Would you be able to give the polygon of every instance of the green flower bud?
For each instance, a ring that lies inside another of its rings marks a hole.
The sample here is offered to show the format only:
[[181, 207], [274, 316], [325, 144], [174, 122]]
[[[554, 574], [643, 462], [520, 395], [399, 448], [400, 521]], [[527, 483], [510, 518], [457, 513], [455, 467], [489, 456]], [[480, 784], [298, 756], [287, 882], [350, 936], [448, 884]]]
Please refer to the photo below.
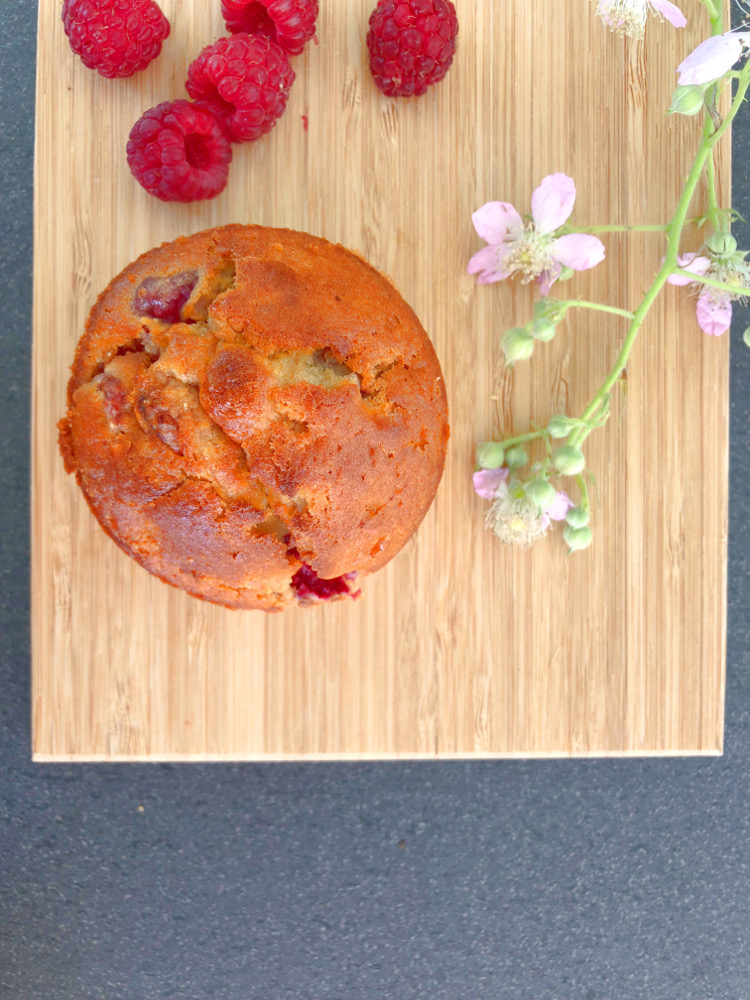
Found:
[[592, 538], [592, 533], [590, 528], [586, 526], [579, 528], [574, 528], [566, 524], [562, 532], [563, 538], [568, 545], [570, 551], [578, 551], [586, 548], [591, 544]]
[[555, 467], [561, 474], [568, 475], [575, 475], [581, 472], [585, 467], [585, 458], [583, 452], [577, 447], [570, 445], [563, 445], [555, 450], [552, 455], [552, 461]]
[[544, 297], [537, 301], [533, 308], [533, 314], [535, 319], [546, 319], [553, 324], [557, 324], [564, 318], [567, 308], [566, 306], [562, 305], [555, 299]]
[[747, 327], [743, 334], [743, 340], [746, 346], [750, 347], [750, 327]]
[[567, 437], [570, 432], [575, 428], [576, 422], [572, 419], [559, 413], [551, 418], [547, 426], [547, 430], [550, 436], [557, 439]]
[[566, 265], [562, 265], [560, 273], [558, 277], [558, 281], [566, 281], [572, 278], [575, 273], [574, 269]]
[[477, 447], [475, 455], [476, 463], [481, 469], [496, 469], [502, 466], [504, 458], [504, 450], [503, 446], [500, 442], [490, 441], [481, 442]]
[[536, 340], [544, 342], [550, 341], [555, 336], [556, 330], [556, 326], [550, 319], [540, 318], [534, 320], [531, 326], [531, 336]]
[[709, 238], [706, 243], [707, 248], [716, 258], [723, 259], [730, 259], [737, 249], [737, 242], [731, 235], [725, 232], [715, 232]]
[[555, 499], [557, 492], [551, 484], [543, 479], [535, 479], [525, 484], [525, 495], [542, 511], [546, 510], [552, 503]]
[[516, 468], [525, 465], [528, 460], [527, 452], [521, 447], [515, 446], [507, 450], [505, 457], [505, 461], [510, 469]]
[[694, 116], [700, 112], [704, 104], [704, 87], [699, 85], [684, 85], [676, 87], [668, 113], [671, 114], [675, 113], [687, 116]]
[[528, 359], [532, 355], [534, 348], [534, 341], [530, 334], [523, 328], [511, 328], [504, 333], [501, 342], [501, 347], [505, 355], [506, 363], [511, 364], [516, 361]]
[[574, 529], [580, 529], [586, 527], [589, 523], [589, 512], [586, 508], [580, 507], [574, 507], [569, 509], [566, 515], [567, 524]]

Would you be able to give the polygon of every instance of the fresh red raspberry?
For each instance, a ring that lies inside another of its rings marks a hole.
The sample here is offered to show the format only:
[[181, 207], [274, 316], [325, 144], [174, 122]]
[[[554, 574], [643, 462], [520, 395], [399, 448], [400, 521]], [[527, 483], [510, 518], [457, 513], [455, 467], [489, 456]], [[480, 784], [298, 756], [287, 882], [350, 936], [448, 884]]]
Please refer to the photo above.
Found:
[[176, 100], [171, 102], [164, 102], [146, 112], [132, 128], [127, 146], [127, 159], [132, 173], [149, 193], [165, 201], [189, 202], [216, 197], [226, 186], [229, 165], [232, 156], [231, 147], [220, 123], [209, 110], [197, 106], [186, 100]]
[[62, 21], [72, 49], [88, 68], [97, 70], [104, 78], [128, 77], [146, 67], [159, 53], [163, 42], [170, 32], [170, 23], [153, 0], [64, 0], [62, 8]]
[[223, 125], [231, 142], [241, 142], [254, 140], [271, 129], [286, 107], [289, 91], [295, 77], [287, 56], [274, 42], [262, 35], [237, 34], [221, 39], [205, 48], [189, 67], [186, 88], [189, 94], [211, 110]]
[[260, 33], [266, 36], [292, 55], [301, 53], [306, 42], [314, 35], [316, 18], [318, 14], [318, 0], [222, 0], [222, 12], [228, 29], [232, 32]]
[[441, 80], [450, 66], [455, 52], [458, 22], [454, 5], [450, 0], [381, 0], [370, 17], [367, 43], [370, 54], [370, 67], [376, 84], [387, 96], [418, 96], [423, 94], [429, 86]]

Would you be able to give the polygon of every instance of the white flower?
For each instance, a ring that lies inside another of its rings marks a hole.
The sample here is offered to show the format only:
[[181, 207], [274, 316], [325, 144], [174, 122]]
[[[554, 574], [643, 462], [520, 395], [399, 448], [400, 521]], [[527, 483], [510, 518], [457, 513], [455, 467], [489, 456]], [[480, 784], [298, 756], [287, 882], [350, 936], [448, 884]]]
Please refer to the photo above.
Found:
[[543, 509], [527, 495], [523, 484], [516, 480], [508, 482], [509, 472], [507, 468], [502, 467], [494, 470], [482, 470], [475, 472], [473, 478], [474, 488], [478, 495], [493, 502], [485, 517], [485, 525], [497, 535], [503, 542], [528, 547], [546, 534], [553, 520], [557, 521], [564, 520], [568, 510], [574, 505], [563, 491], [555, 491], [550, 501], [545, 503]]
[[539, 513], [537, 506], [524, 495], [519, 497], [508, 494], [504, 496], [500, 495], [493, 503], [486, 515], [485, 521], [486, 527], [492, 530], [503, 542], [528, 547], [545, 535], [550, 525], [550, 520]]
[[684, 27], [687, 22], [680, 9], [668, 0], [597, 0], [597, 14], [609, 28], [619, 34], [639, 38], [643, 36], [648, 14], [652, 12], [665, 18], [676, 27]]

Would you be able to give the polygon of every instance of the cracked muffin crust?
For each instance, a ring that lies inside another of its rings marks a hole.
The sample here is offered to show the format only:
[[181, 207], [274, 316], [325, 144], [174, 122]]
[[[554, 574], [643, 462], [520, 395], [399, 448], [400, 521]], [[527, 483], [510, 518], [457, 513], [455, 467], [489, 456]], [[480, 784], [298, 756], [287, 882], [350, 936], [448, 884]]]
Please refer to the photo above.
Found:
[[148, 571], [197, 597], [232, 607], [272, 610], [359, 594], [358, 581], [388, 563], [416, 530], [434, 497], [443, 469], [448, 432], [446, 394], [437, 356], [419, 321], [392, 284], [353, 252], [300, 232], [232, 224], [185, 237], [144, 254], [109, 283], [92, 310], [77, 349], [68, 388], [68, 413], [60, 422], [60, 446], [67, 472], [74, 472], [90, 508], [106, 532]]

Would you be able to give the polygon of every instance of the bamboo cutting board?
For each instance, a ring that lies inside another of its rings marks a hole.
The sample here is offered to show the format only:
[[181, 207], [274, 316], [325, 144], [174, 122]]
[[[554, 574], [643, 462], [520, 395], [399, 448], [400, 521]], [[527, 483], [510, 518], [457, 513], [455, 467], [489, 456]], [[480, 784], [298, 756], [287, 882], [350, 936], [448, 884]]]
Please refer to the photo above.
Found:
[[[704, 24], [698, 0], [683, 0], [691, 26], [682, 32], [651, 19], [645, 43], [624, 42], [605, 31], [587, 0], [456, 0], [460, 23], [458, 55], [445, 81], [419, 100], [391, 100], [377, 92], [367, 69], [365, 35], [372, 0], [322, 0], [317, 42], [293, 61], [297, 75], [287, 111], [269, 137], [235, 149], [228, 189], [208, 205], [165, 205], [149, 197], [130, 176], [123, 153], [130, 127], [146, 108], [184, 95], [186, 68], [202, 47], [224, 33], [218, 0], [162, 0], [173, 29], [157, 62], [130, 81], [108, 81], [85, 69], [67, 48], [56, 0], [40, 0], [38, 61], [33, 378], [33, 751], [35, 760], [209, 760], [720, 753], [723, 742], [729, 340], [702, 336], [685, 290], [670, 288], [653, 310], [606, 429], [592, 437], [586, 454], [597, 481], [593, 547], [569, 558], [557, 533], [527, 552], [506, 548], [482, 528], [486, 506], [470, 488], [474, 442], [524, 429], [560, 410], [580, 412], [615, 357], [624, 328], [620, 320], [577, 315], [527, 363], [505, 371], [498, 341], [505, 327], [528, 320], [536, 292], [518, 284], [477, 287], [464, 268], [481, 244], [470, 224], [470, 213], [489, 199], [511, 200], [525, 213], [534, 186], [549, 172], [563, 170], [577, 179], [578, 197], [573, 219], [583, 225], [667, 221], [697, 140], [695, 120], [665, 119], [677, 64], [699, 39]], [[56, 450], [56, 422], [64, 412], [68, 369], [88, 311], [107, 281], [140, 253], [177, 235], [232, 221], [299, 228], [354, 248], [391, 277], [433, 338], [448, 384], [452, 434], [444, 480], [422, 528], [390, 566], [365, 581], [361, 601], [275, 615], [230, 611], [197, 601], [152, 578], [119, 550], [98, 527]], [[659, 260], [659, 238], [608, 238], [606, 263], [554, 291], [634, 308]], [[717, 172], [726, 199], [730, 188], [727, 146]]]

